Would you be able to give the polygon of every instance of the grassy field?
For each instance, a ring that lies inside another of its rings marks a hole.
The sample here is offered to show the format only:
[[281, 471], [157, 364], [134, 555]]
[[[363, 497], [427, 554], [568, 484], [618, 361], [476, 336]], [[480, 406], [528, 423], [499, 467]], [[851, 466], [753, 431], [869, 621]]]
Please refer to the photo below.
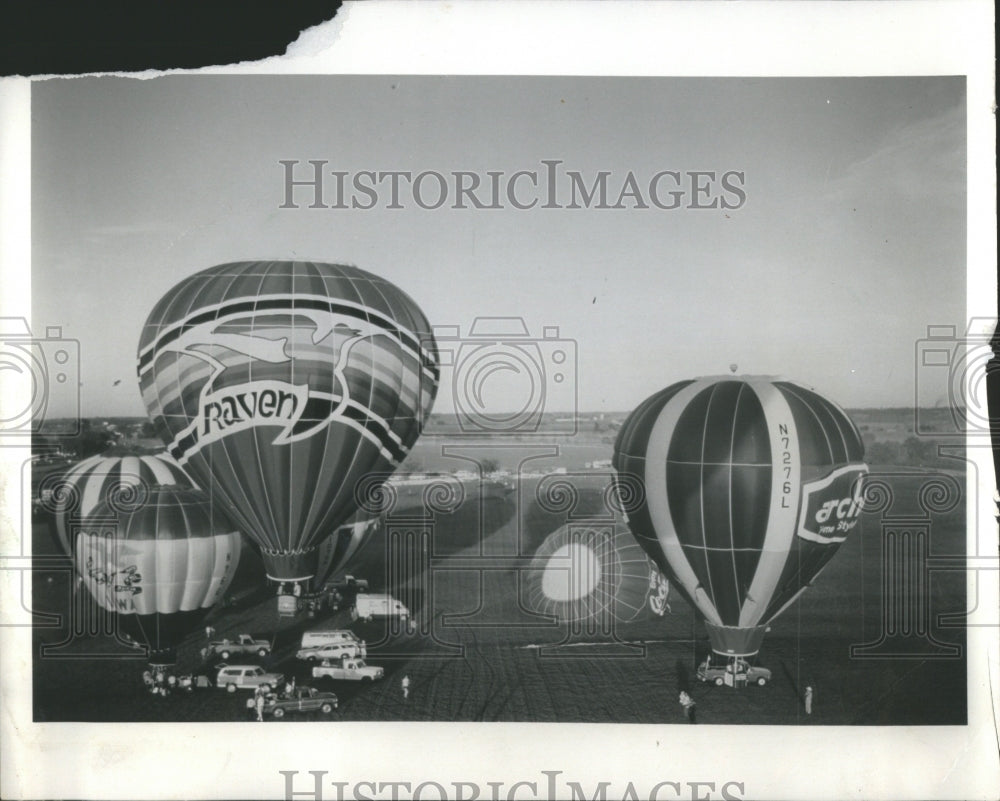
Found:
[[[546, 508], [545, 479], [525, 478], [516, 487], [469, 483], [465, 500], [456, 509], [427, 512], [420, 487], [402, 488], [395, 509], [362, 550], [351, 571], [401, 598], [415, 613], [416, 627], [408, 633], [395, 622], [352, 623], [343, 611], [324, 619], [278, 620], [274, 599], [259, 593], [211, 615], [217, 638], [246, 632], [274, 636], [275, 652], [262, 664], [307, 681], [307, 668], [292, 657], [302, 630], [315, 627], [352, 627], [369, 643], [369, 663], [385, 666], [386, 679], [372, 684], [335, 683], [342, 704], [335, 720], [480, 720], [684, 723], [677, 692], [686, 688], [697, 701], [698, 723], [797, 724], [961, 724], [966, 716], [966, 666], [963, 654], [944, 658], [927, 637], [962, 647], [964, 629], [933, 626], [937, 615], [966, 610], [964, 574], [958, 571], [931, 573], [927, 602], [932, 624], [927, 634], [894, 643], [907, 657], [852, 658], [851, 646], [878, 641], [885, 625], [883, 602], [888, 596], [882, 554], [884, 529], [894, 529], [893, 518], [919, 514], [918, 491], [932, 473], [895, 471], [883, 478], [894, 494], [892, 506], [863, 518], [861, 535], [850, 538], [804, 596], [775, 621], [756, 662], [773, 670], [773, 681], [765, 687], [737, 689], [699, 684], [693, 674], [708, 648], [704, 629], [682, 599], [672, 597], [672, 613], [593, 632], [533, 616], [522, 608], [521, 574], [536, 546], [570, 514], [593, 515], [603, 510], [601, 472], [568, 477], [577, 490], [572, 508]], [[244, 693], [233, 696], [215, 689], [162, 699], [145, 694], [139, 678], [145, 663], [104, 635], [69, 638], [67, 622], [77, 597], [67, 563], [33, 575], [33, 611], [62, 614], [63, 626], [36, 629], [33, 685], [36, 720], [163, 721], [248, 720]], [[965, 540], [964, 503], [929, 518], [931, 555], [963, 555]], [[179, 648], [178, 673], [209, 669], [198, 654], [206, 639], [199, 628]], [[606, 452], [596, 443], [561, 452], [557, 463], [571, 471]], [[48, 520], [41, 518], [34, 527], [35, 555], [54, 552]], [[241, 567], [238, 587], [252, 587], [260, 577], [260, 564], [251, 554]], [[509, 470], [524, 458], [523, 448], [495, 448]], [[813, 715], [806, 715], [801, 700], [805, 685], [814, 687]], [[439, 453], [444, 471], [444, 460], [454, 460], [433, 443], [426, 446], [428, 460]], [[411, 696], [404, 701], [399, 683], [403, 674], [411, 677]], [[70, 639], [43, 658], [38, 649]]]

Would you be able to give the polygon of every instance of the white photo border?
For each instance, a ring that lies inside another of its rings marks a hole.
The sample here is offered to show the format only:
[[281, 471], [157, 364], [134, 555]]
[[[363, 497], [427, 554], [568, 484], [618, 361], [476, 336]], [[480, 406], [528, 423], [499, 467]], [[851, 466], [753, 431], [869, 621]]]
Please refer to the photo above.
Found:
[[[81, 724], [32, 722], [30, 628], [0, 628], [2, 797], [149, 798], [285, 798], [286, 778], [278, 771], [295, 771], [296, 798], [311, 798], [312, 771], [327, 771], [322, 798], [337, 798], [336, 781], [347, 782], [346, 798], [363, 782], [472, 782], [490, 799], [489, 782], [503, 782], [502, 798], [517, 781], [536, 782], [543, 798], [547, 769], [580, 784], [590, 796], [601, 782], [610, 782], [606, 797], [619, 797], [629, 781], [642, 798], [659, 782], [677, 782], [660, 790], [661, 798], [721, 797], [723, 785], [737, 798], [995, 798], [1000, 788], [996, 725], [997, 629], [970, 628], [968, 642], [968, 726], [808, 727], [548, 724], [348, 723], [331, 726], [303, 723], [258, 727], [242, 724]], [[215, 74], [356, 74], [734, 76], [961, 75], [967, 80], [968, 144], [968, 319], [995, 319], [996, 259], [993, 6], [988, 2], [419, 3], [347, 3], [335, 21], [303, 35], [290, 57], [200, 71]], [[0, 271], [2, 316], [30, 316], [30, 260], [30, 80], [0, 80]], [[969, 554], [996, 554], [993, 468], [988, 447], [969, 442], [978, 507], [967, 511], [980, 530], [969, 530]], [[8, 569], [26, 554], [19, 530], [22, 449], [0, 448], [4, 517], [0, 553]], [[22, 610], [22, 586], [17, 569], [0, 570], [2, 623], [15, 624]], [[979, 592], [973, 623], [998, 607], [997, 572], [969, 577], [969, 592]], [[525, 786], [516, 797], [534, 798]], [[438, 797], [429, 785], [425, 797]]]

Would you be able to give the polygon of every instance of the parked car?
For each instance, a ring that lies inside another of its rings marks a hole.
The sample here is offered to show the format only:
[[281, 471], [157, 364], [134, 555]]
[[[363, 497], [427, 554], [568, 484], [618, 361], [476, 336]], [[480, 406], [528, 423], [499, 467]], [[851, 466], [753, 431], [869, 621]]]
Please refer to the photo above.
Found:
[[311, 687], [303, 686], [295, 689], [290, 695], [283, 697], [269, 696], [265, 702], [262, 711], [264, 715], [271, 715], [275, 718], [282, 718], [287, 712], [300, 712], [319, 711], [325, 714], [330, 714], [338, 705], [338, 698], [333, 692], [321, 691]]
[[389, 594], [375, 594], [359, 593], [355, 599], [355, 603], [352, 609], [352, 615], [354, 619], [360, 618], [369, 621], [374, 617], [398, 617], [404, 620], [410, 618], [410, 613], [406, 606]]
[[352, 631], [348, 629], [315, 629], [303, 632], [300, 643], [300, 648], [308, 648], [343, 643], [354, 643], [364, 647], [364, 642]]
[[384, 677], [384, 668], [377, 666], [368, 666], [364, 661], [357, 659], [347, 659], [338, 664], [326, 661], [321, 665], [313, 667], [311, 675], [315, 678], [325, 678], [341, 680], [364, 681], [373, 681]]
[[208, 646], [209, 654], [216, 653], [224, 660], [228, 660], [232, 654], [244, 654], [253, 653], [260, 657], [265, 657], [271, 652], [271, 642], [261, 639], [255, 639], [248, 634], [240, 634], [235, 641], [225, 638], [221, 640], [210, 642]]
[[[703, 682], [711, 682], [718, 686], [725, 684], [744, 683], [754, 683], [763, 687], [771, 678], [772, 674], [769, 669], [750, 665], [744, 660], [739, 659], [734, 663], [714, 665], [704, 661], [699, 667], [696, 674], [697, 678]], [[727, 673], [731, 678], [727, 682]]]
[[366, 643], [350, 630], [338, 629], [340, 630], [316, 630], [304, 632], [300, 644], [300, 648], [296, 654], [296, 658], [311, 661], [351, 658], [358, 658], [363, 659], [367, 654]]
[[302, 660], [310, 662], [317, 662], [327, 660], [344, 660], [352, 658], [363, 658], [367, 655], [364, 649], [353, 643], [338, 643], [314, 648], [302, 649], [296, 652], [296, 658]]
[[223, 688], [232, 693], [239, 689], [254, 689], [260, 686], [265, 692], [280, 685], [284, 680], [283, 674], [268, 672], [258, 665], [228, 665], [222, 664], [219, 668], [216, 679], [216, 687]]

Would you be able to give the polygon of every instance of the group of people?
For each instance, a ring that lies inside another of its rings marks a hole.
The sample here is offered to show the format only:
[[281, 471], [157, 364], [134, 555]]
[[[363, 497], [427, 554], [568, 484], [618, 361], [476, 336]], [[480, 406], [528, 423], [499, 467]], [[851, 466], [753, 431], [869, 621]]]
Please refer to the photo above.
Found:
[[195, 677], [189, 675], [177, 676], [162, 670], [147, 670], [143, 672], [142, 677], [145, 688], [150, 694], [161, 697], [167, 697], [173, 692], [180, 690], [187, 692], [192, 691], [196, 681]]
[[177, 678], [172, 674], [166, 674], [161, 669], [154, 672], [150, 670], [145, 670], [142, 675], [143, 682], [146, 690], [153, 695], [165, 697], [169, 695], [177, 686]]
[[269, 688], [266, 690], [260, 686], [255, 688], [253, 696], [247, 700], [247, 708], [256, 714], [256, 720], [260, 722], [264, 720], [263, 714], [266, 704], [281, 699], [293, 698], [296, 688], [295, 678], [293, 677], [286, 682], [281, 690], [275, 692]]

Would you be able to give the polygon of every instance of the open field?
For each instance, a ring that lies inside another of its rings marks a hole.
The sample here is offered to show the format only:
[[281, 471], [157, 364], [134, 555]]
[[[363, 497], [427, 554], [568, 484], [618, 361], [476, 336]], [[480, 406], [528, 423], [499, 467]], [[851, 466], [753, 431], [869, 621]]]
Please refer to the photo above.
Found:
[[[464, 501], [453, 510], [428, 511], [420, 487], [401, 487], [395, 508], [358, 555], [350, 570], [400, 598], [415, 612], [416, 627], [409, 633], [395, 622], [352, 623], [345, 611], [317, 619], [278, 620], [274, 598], [259, 592], [210, 616], [218, 638], [246, 632], [274, 637], [275, 652], [261, 664], [307, 681], [309, 668], [292, 657], [301, 632], [311, 627], [351, 627], [369, 643], [369, 663], [385, 666], [386, 679], [372, 684], [334, 683], [342, 702], [334, 720], [486, 720], [684, 723], [677, 691], [687, 688], [696, 700], [698, 723], [807, 724], [961, 724], [966, 716], [964, 629], [938, 627], [936, 616], [966, 610], [964, 574], [960, 570], [931, 572], [929, 579], [930, 628], [894, 643], [908, 658], [888, 658], [885, 648], [868, 659], [851, 658], [851, 646], [878, 641], [885, 625], [886, 574], [882, 557], [883, 529], [894, 530], [891, 518], [922, 513], [917, 494], [931, 474], [912, 471], [883, 476], [893, 495], [892, 505], [863, 519], [861, 535], [850, 538], [804, 596], [775, 621], [756, 662], [774, 671], [771, 684], [737, 690], [697, 683], [693, 674], [708, 648], [704, 629], [683, 601], [674, 595], [670, 614], [588, 631], [535, 616], [522, 609], [521, 575], [538, 543], [572, 514], [591, 516], [602, 512], [603, 474], [568, 476], [578, 490], [572, 509], [542, 508], [537, 478], [523, 478], [515, 487], [469, 482]], [[244, 695], [210, 689], [164, 699], [146, 694], [139, 678], [145, 662], [107, 636], [69, 637], [69, 612], [79, 600], [67, 562], [33, 574], [34, 611], [62, 614], [62, 626], [35, 629], [34, 698], [36, 720], [165, 721], [248, 720]], [[964, 503], [927, 518], [932, 557], [964, 554]], [[199, 628], [180, 647], [177, 673], [206, 670], [199, 653], [206, 640]], [[54, 553], [48, 520], [40, 518], [33, 529], [35, 555]], [[245, 561], [233, 592], [258, 580], [260, 565], [252, 556]], [[576, 457], [561, 453], [558, 463], [573, 472], [575, 462], [600, 458], [582, 445]], [[805, 685], [814, 687], [814, 714], [806, 716], [801, 699]], [[404, 673], [412, 679], [410, 698], [404, 702], [399, 683]], [[511, 464], [524, 457], [516, 448], [498, 448]], [[959, 646], [959, 653], [948, 656], [930, 640]], [[38, 648], [70, 639], [67, 644], [41, 657]]]

